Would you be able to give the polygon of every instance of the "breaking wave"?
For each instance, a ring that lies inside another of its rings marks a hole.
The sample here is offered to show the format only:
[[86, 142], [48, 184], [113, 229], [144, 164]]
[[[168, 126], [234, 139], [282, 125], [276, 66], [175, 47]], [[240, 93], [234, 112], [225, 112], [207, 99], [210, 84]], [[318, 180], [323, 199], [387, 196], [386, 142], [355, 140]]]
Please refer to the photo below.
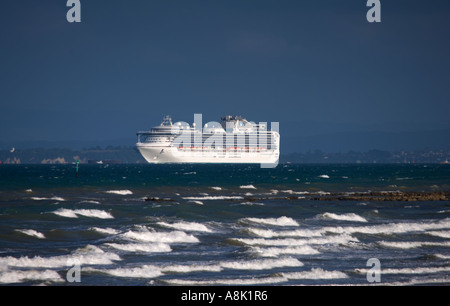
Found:
[[104, 265], [113, 264], [114, 261], [120, 261], [121, 259], [116, 253], [105, 252], [99, 248], [91, 245], [89, 245], [84, 248], [78, 249], [73, 253], [69, 255], [64, 255], [48, 257], [43, 257], [39, 256], [31, 257], [25, 256], [18, 258], [10, 256], [0, 258], [0, 264], [8, 267], [31, 268], [58, 268], [71, 266], [75, 260], [82, 265]]
[[284, 216], [277, 218], [245, 218], [241, 220], [247, 221], [253, 223], [264, 224], [264, 225], [285, 226], [299, 226], [298, 222], [291, 218]]
[[42, 233], [35, 231], [37, 230], [29, 229], [16, 229], [15, 231], [22, 233], [26, 235], [40, 239], [45, 239], [46, 237]]
[[200, 197], [183, 197], [183, 199], [188, 200], [240, 200], [244, 198], [241, 196], [202, 196]]
[[105, 191], [105, 193], [121, 195], [129, 195], [133, 194], [133, 192], [129, 190], [107, 190], [109, 191]]
[[60, 201], [67, 201], [64, 198], [56, 196], [54, 196], [50, 198], [44, 197], [31, 197], [32, 200], [39, 201], [49, 200]]
[[179, 222], [170, 224], [165, 222], [158, 222], [157, 224], [167, 228], [170, 228], [178, 230], [187, 231], [207, 232], [211, 232], [213, 231], [204, 225], [196, 222]]
[[330, 219], [342, 221], [346, 221], [363, 222], [368, 222], [366, 219], [356, 214], [352, 213], [342, 214], [340, 215], [332, 213], [326, 212], [324, 213], [317, 216], [317, 217], [326, 219]]
[[104, 244], [107, 245], [113, 248], [124, 251], [131, 252], [157, 253], [164, 252], [170, 252], [172, 251], [171, 246], [165, 243], [134, 243], [128, 244], [108, 243]]
[[265, 238], [286, 237], [319, 237], [327, 233], [344, 234], [362, 233], [365, 234], [397, 234], [413, 232], [425, 232], [430, 230], [445, 229], [450, 228], [450, 219], [447, 218], [436, 222], [430, 222], [392, 223], [368, 226], [350, 226], [342, 227], [344, 226], [324, 227], [310, 230], [306, 229], [291, 230], [285, 231], [275, 231], [268, 229], [264, 229], [250, 228], [246, 230], [257, 236]]
[[78, 218], [79, 215], [87, 217], [90, 217], [104, 219], [113, 219], [114, 217], [109, 213], [102, 210], [92, 209], [78, 209], [74, 210], [62, 208], [59, 209], [53, 212], [55, 214], [63, 217], [72, 218]]
[[253, 278], [222, 279], [202, 280], [180, 279], [173, 279], [165, 280], [165, 282], [175, 285], [198, 285], [202, 286], [211, 285], [259, 285], [281, 283], [287, 282], [291, 279], [295, 279], [299, 280], [304, 279], [312, 280], [335, 279], [345, 279], [349, 277], [345, 273], [338, 271], [329, 271], [318, 268], [314, 268], [309, 271], [279, 273], [278, 276], [259, 277]]
[[0, 274], [0, 283], [5, 283], [9, 284], [14, 283], [21, 283], [27, 281], [34, 281], [38, 280], [42, 281], [65, 282], [56, 271], [47, 269], [45, 270], [30, 270], [26, 271], [18, 270], [8, 271], [3, 271]]
[[243, 189], [258, 189], [253, 185], [241, 185], [240, 188]]
[[85, 268], [82, 269], [83, 272], [94, 272], [106, 274], [117, 277], [138, 278], [153, 278], [161, 276], [162, 274], [161, 270], [158, 267], [150, 265], [142, 265], [144, 266], [129, 268], [123, 268], [107, 269]]
[[94, 231], [95, 231], [102, 234], [111, 235], [115, 235], [119, 233], [120, 232], [112, 228], [104, 228], [92, 227], [88, 229]]
[[145, 230], [147, 231], [138, 231], [140, 232], [133, 231], [129, 231], [121, 235], [125, 238], [128, 238], [134, 240], [145, 242], [150, 242], [173, 243], [198, 243], [199, 241], [195, 236], [187, 234], [183, 231], [161, 232], [156, 232]]

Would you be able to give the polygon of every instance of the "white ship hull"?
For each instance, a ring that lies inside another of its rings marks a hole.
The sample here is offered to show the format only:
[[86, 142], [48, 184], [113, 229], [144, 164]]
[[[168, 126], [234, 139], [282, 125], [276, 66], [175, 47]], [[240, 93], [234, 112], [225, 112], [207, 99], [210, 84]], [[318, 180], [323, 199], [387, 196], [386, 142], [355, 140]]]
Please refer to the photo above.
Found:
[[278, 151], [272, 151], [268, 150], [265, 152], [256, 150], [253, 152], [245, 152], [245, 150], [187, 150], [180, 150], [176, 147], [160, 146], [150, 146], [143, 144], [137, 144], [137, 148], [141, 154], [148, 163], [160, 164], [165, 163], [248, 163], [271, 164], [278, 163], [279, 155]]
[[279, 132], [272, 130], [267, 132], [266, 123], [254, 124], [239, 116], [229, 116], [222, 118], [222, 123], [210, 122], [202, 126], [201, 121], [193, 123], [192, 127], [187, 124], [177, 123], [173, 125], [170, 116], [165, 116], [160, 126], [153, 127], [151, 131], [137, 132], [138, 140], [136, 147], [147, 162], [156, 164], [171, 163], [243, 163], [261, 164], [261, 167], [273, 168], [278, 164], [280, 137]]

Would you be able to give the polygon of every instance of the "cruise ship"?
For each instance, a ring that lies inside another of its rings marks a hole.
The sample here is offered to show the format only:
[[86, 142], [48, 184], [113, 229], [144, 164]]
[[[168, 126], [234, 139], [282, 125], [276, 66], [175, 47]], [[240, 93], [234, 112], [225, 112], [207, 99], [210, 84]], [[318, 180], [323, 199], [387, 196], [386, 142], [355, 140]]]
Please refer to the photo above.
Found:
[[264, 168], [272, 168], [278, 165], [280, 141], [279, 126], [277, 122], [271, 122], [271, 130], [267, 130], [267, 123], [258, 123], [250, 122], [240, 116], [233, 116], [229, 115], [221, 118], [221, 122], [209, 122], [202, 125], [202, 114], [194, 114], [194, 123], [179, 122], [173, 123], [170, 116], [165, 116], [161, 124], [154, 127], [149, 131], [143, 131], [137, 132], [137, 148], [147, 162], [153, 163], [259, 163]]

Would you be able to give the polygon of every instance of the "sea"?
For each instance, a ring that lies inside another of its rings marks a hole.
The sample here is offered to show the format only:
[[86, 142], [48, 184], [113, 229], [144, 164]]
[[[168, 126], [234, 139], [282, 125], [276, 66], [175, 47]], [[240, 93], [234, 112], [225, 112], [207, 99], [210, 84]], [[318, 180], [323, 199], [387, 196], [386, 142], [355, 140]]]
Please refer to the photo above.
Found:
[[1, 165], [0, 170], [0, 285], [95, 286], [99, 285], [126, 286], [262, 286], [321, 285], [450, 285], [450, 201], [368, 201], [327, 199], [326, 195], [380, 192], [405, 192], [409, 191], [432, 192], [450, 190], [450, 165], [430, 164], [316, 164], [280, 164], [274, 169], [263, 169], [258, 165], [220, 165], [80, 164], [78, 174], [75, 165]]

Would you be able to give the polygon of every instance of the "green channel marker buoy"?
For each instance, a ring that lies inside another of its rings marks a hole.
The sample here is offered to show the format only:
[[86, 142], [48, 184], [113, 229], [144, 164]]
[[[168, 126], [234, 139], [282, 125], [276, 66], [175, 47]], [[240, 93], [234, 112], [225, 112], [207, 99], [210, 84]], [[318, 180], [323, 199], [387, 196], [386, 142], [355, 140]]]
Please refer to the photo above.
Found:
[[79, 160], [76, 160], [76, 177], [78, 177], [79, 164]]

